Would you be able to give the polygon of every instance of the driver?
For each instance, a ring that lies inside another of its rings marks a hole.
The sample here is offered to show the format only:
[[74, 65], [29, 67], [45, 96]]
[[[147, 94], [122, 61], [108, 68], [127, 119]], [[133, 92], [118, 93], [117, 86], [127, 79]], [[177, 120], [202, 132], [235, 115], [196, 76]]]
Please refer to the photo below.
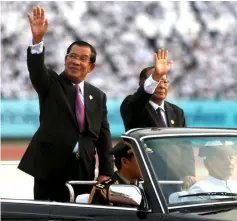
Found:
[[[230, 177], [233, 175], [235, 167], [235, 158], [237, 154], [237, 148], [233, 144], [227, 142], [223, 144], [222, 142], [218, 141], [208, 141], [204, 147], [199, 149], [199, 156], [204, 158], [204, 165], [208, 172], [209, 176], [203, 180], [196, 183], [192, 186], [190, 188], [186, 193], [180, 195], [186, 195], [199, 193], [218, 192], [233, 193], [237, 193], [237, 180], [230, 180]], [[180, 202], [191, 201], [195, 200], [212, 199], [223, 198], [223, 196], [213, 195], [208, 195], [206, 196], [196, 196], [184, 197], [177, 199]], [[171, 204], [173, 200], [172, 194], [169, 199]]]
[[90, 194], [89, 201], [89, 203], [95, 204], [112, 205], [114, 204], [108, 202], [107, 199], [107, 189], [109, 185], [114, 184], [133, 184], [137, 185], [139, 180], [141, 180], [142, 176], [141, 171], [139, 167], [135, 156], [132, 149], [131, 144], [121, 139], [111, 151], [111, 154], [114, 154], [115, 161], [115, 165], [117, 169], [117, 170], [110, 179], [107, 180], [101, 183], [96, 184], [93, 188]]

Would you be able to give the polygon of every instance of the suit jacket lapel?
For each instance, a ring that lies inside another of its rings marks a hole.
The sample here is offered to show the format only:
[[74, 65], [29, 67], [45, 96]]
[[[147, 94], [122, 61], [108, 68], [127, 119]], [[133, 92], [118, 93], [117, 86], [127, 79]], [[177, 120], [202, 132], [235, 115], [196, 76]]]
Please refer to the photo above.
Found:
[[95, 101], [96, 97], [95, 96], [97, 95], [91, 94], [90, 89], [90, 84], [89, 84], [86, 82], [84, 82], [84, 98], [85, 104], [84, 102], [85, 108], [85, 115], [88, 128], [89, 131], [93, 133], [92, 124], [93, 114], [94, 114], [93, 111], [96, 110], [96, 105]]
[[[60, 90], [55, 93], [59, 93], [60, 96], [56, 96], [56, 98], [59, 98], [58, 101], [59, 104], [63, 107], [65, 111], [67, 111], [74, 125], [78, 128], [78, 126], [74, 108], [75, 106], [76, 93], [74, 88], [72, 84], [69, 79], [67, 79], [64, 72], [61, 75], [60, 73], [59, 79], [61, 83], [63, 90], [64, 91]], [[65, 93], [62, 93], [63, 92]]]
[[164, 104], [166, 116], [168, 127], [175, 127], [176, 117], [175, 113], [171, 105], [170, 105], [166, 102], [164, 102]]

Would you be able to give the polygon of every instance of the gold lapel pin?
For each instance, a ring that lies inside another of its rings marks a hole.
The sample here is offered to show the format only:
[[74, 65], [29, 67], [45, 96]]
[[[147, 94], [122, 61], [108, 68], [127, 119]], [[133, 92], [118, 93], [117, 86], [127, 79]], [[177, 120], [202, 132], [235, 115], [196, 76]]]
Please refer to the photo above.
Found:
[[174, 120], [171, 120], [171, 124], [174, 124]]
[[91, 95], [89, 95], [89, 99], [92, 100], [93, 98], [93, 96]]

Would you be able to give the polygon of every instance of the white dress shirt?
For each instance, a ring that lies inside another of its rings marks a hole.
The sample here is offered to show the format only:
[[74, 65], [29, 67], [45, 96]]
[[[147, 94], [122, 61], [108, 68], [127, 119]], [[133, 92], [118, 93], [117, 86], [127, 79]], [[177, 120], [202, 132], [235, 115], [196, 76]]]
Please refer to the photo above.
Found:
[[[237, 180], [221, 180], [211, 176], [209, 176], [204, 180], [200, 181], [191, 186], [188, 192], [189, 192], [189, 194], [199, 193], [206, 192], [222, 192], [233, 193], [237, 193]], [[223, 196], [202, 196], [197, 198], [200, 200], [201, 199], [212, 199], [223, 198]]]
[[145, 80], [144, 85], [144, 89], [147, 93], [152, 94], [154, 93], [156, 88], [159, 84], [159, 82], [155, 81], [152, 77], [152, 75], [151, 75]]
[[194, 184], [188, 191], [184, 191], [171, 194], [169, 198], [169, 203], [176, 203], [192, 201], [218, 199], [227, 197], [228, 198], [229, 196], [202, 196], [185, 197], [179, 198], [179, 196], [184, 195], [199, 193], [214, 192], [216, 192], [237, 193], [237, 180], [220, 180], [211, 176], [208, 176], [207, 178]]
[[31, 49], [31, 53], [34, 54], [41, 54], [43, 51], [43, 41], [42, 41], [39, 43], [34, 45], [30, 45]]
[[165, 114], [164, 102], [163, 100], [161, 105], [159, 105], [157, 104], [152, 101], [149, 101], [149, 102], [154, 109], [156, 111], [158, 107], [160, 108], [161, 112], [161, 116], [162, 116], [166, 126], [167, 128], [167, 122]]

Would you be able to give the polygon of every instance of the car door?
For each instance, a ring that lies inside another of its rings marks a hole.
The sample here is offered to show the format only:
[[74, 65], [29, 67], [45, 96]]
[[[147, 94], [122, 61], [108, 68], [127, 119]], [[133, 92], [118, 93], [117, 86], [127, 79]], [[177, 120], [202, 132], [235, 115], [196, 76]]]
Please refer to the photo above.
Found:
[[126, 221], [126, 220], [130, 221], [141, 220], [141, 219], [146, 220], [153, 220], [160, 221], [161, 214], [154, 214], [151, 210], [144, 212], [140, 211], [136, 208], [123, 207], [107, 206], [103, 206], [87, 204], [77, 204], [73, 203], [69, 204], [65, 203], [64, 204], [60, 203], [58, 203], [54, 208], [51, 213], [49, 219], [51, 221], [62, 221], [71, 220], [94, 220], [117, 221], [121, 220]]
[[26, 200], [6, 199], [1, 199], [1, 219], [4, 220], [20, 221], [31, 220], [44, 221], [48, 220], [50, 212], [51, 211], [53, 207], [49, 203], [30, 200]]

